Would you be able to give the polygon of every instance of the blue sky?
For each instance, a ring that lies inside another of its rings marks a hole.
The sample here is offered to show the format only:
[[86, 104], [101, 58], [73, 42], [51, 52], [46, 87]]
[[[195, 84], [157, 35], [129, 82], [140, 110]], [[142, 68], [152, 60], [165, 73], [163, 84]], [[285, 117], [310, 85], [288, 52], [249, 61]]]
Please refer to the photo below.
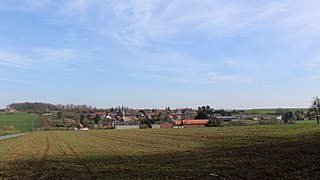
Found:
[[100, 107], [109, 107], [123, 105], [135, 108], [196, 107], [206, 105], [216, 108], [308, 107], [313, 96], [319, 96], [320, 80], [320, 1], [316, 0], [265, 0], [175, 0], [69, 0], [0, 0], [0, 109], [13, 102], [45, 102], [57, 104], [85, 104]]

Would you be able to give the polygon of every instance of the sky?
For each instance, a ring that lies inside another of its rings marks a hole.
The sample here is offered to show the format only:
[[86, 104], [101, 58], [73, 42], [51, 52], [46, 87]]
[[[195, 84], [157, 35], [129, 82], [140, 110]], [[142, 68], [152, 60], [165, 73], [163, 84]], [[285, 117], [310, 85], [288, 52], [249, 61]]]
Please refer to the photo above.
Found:
[[204, 105], [209, 105], [214, 108], [238, 109], [292, 107], [309, 107], [313, 97], [319, 96], [320, 81], [320, 1], [315, 0], [182, 0], [19, 0], [0, 0], [0, 108], [5, 108], [8, 104], [20, 102], [43, 102], [57, 104], [84, 104], [104, 108], [122, 105], [134, 108], [196, 107]]

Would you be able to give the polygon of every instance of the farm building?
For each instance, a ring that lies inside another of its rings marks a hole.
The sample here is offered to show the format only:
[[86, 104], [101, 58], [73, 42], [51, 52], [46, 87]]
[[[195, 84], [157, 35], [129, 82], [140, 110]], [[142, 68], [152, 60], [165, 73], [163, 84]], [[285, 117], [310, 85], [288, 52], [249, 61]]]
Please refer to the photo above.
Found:
[[207, 123], [208, 125], [209, 120], [207, 119], [187, 119], [183, 120], [177, 120], [174, 122], [174, 126], [183, 126], [185, 128], [201, 128], [206, 126]]
[[167, 122], [163, 123], [161, 123], [160, 126], [160, 128], [172, 128], [172, 125], [174, 124]]
[[121, 125], [117, 124], [116, 126], [115, 124], [115, 129], [139, 129], [139, 125]]
[[151, 124], [152, 129], [159, 129], [160, 128], [160, 124]]
[[205, 125], [210, 121], [207, 119], [186, 119], [184, 120], [176, 120], [174, 123], [177, 125]]

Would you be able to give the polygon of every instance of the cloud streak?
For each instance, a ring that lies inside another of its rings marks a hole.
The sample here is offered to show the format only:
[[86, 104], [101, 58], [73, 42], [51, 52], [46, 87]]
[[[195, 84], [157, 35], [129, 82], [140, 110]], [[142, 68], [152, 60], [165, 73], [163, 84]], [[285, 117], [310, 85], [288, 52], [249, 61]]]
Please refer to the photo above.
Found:
[[[74, 50], [69, 48], [56, 48], [41, 47], [39, 48], [34, 48], [33, 50], [27, 51], [24, 53], [29, 55], [21, 55], [21, 53], [15, 53], [4, 51], [0, 51], [0, 65], [11, 66], [9, 67], [20, 68], [34, 68], [38, 67], [38, 65], [42, 64], [42, 65], [46, 65], [59, 63], [66, 64], [71, 61], [75, 56], [76, 58], [76, 54]], [[46, 67], [44, 66], [41, 68]]]
[[76, 20], [82, 22], [86, 21], [88, 12], [88, 10], [92, 1], [88, 0], [75, 0], [71, 1], [65, 1], [63, 5], [58, 12], [58, 14], [61, 18], [62, 20], [67, 21], [72, 21]]
[[16, 54], [3, 51], [0, 51], [0, 66], [2, 63], [2, 65], [14, 67], [19, 68], [23, 68], [28, 67], [28, 61], [30, 61], [30, 59]]
[[47, 0], [43, 1], [29, 0], [21, 3], [16, 1], [2, 5], [8, 9], [13, 9], [18, 10], [22, 8], [36, 11], [50, 7], [54, 13], [51, 19], [53, 22], [66, 23], [78, 23], [83, 24], [90, 30], [96, 33], [114, 38], [126, 45], [130, 46], [141, 46], [148, 45], [155, 42], [166, 42], [175, 41], [174, 37], [184, 34], [200, 34], [204, 33], [212, 37], [223, 36], [232, 36], [259, 31], [275, 30], [285, 37], [285, 40], [292, 40], [306, 38], [319, 37], [320, 24], [318, 20], [320, 16], [319, 10], [320, 2], [316, 0], [301, 1], [297, 0], [289, 1], [279, 1], [273, 0], [260, 3], [241, 1], [228, 1], [218, 0], [212, 1], [200, 0], [196, 2], [191, 0], [181, 1], [130, 0], [121, 1], [109, 0], [83, 0], [65, 1], [61, 4], [54, 1]]
[[136, 52], [133, 54], [137, 60], [133, 63], [140, 69], [140, 73], [143, 72], [145, 77], [153, 78], [162, 81], [168, 81], [192, 84], [203, 83], [211, 84], [224, 82], [225, 83], [253, 83], [254, 79], [243, 74], [239, 74], [230, 72], [227, 75], [223, 72], [219, 72], [220, 69], [218, 63], [216, 65], [211, 63], [212, 64], [205, 63], [191, 57], [190, 57], [182, 52], [162, 53], [154, 53]]
[[150, 45], [151, 42], [166, 42], [175, 41], [172, 37], [184, 34], [204, 33], [212, 37], [223, 36], [236, 36], [240, 34], [263, 30], [272, 30], [285, 31], [286, 40], [295, 38], [314, 37], [319, 37], [318, 32], [320, 28], [320, 24], [317, 20], [320, 16], [317, 8], [320, 3], [317, 1], [311, 0], [307, 2], [295, 1], [270, 1], [263, 3], [247, 3], [236, 1], [231, 1], [227, 2], [219, 0], [213, 1], [199, 1], [196, 3], [193, 1], [153, 1], [149, 0], [115, 1], [90, 1], [81, 0], [67, 3], [63, 6], [61, 15], [72, 20], [77, 19], [85, 23], [90, 24], [91, 29], [97, 32], [117, 39], [125, 45], [138, 46]]
[[69, 60], [75, 57], [75, 53], [73, 49], [67, 48], [54, 48], [42, 47], [40, 48], [36, 48], [34, 51], [37, 58], [38, 59], [42, 61], [53, 61], [57, 62], [62, 61]]

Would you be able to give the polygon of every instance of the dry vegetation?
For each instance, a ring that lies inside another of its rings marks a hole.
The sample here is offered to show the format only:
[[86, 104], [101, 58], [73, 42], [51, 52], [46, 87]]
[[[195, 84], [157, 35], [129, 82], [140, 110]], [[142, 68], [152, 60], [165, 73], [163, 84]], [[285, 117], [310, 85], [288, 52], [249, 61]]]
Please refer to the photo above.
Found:
[[320, 178], [320, 164], [319, 154], [320, 140], [320, 127], [313, 125], [283, 125], [279, 126], [231, 127], [195, 129], [161, 129], [97, 131], [63, 131], [39, 132], [8, 140], [0, 141], [0, 178], [37, 179], [75, 178], [80, 179], [135, 178], [163, 178], [173, 179], [188, 178], [199, 178], [203, 179], [212, 178], [222, 179], [257, 178], [276, 178], [291, 179]]

